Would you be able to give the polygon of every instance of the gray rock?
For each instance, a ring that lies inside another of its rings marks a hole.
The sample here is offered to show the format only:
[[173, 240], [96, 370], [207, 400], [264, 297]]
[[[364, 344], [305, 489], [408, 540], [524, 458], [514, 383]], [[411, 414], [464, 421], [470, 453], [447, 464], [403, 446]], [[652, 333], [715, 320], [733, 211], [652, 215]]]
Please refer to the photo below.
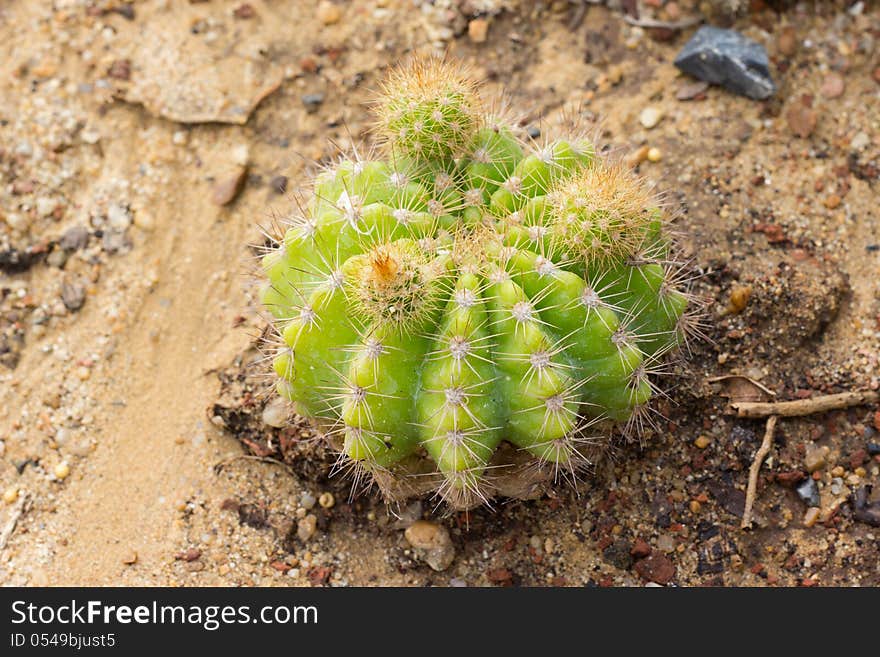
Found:
[[722, 86], [733, 92], [759, 100], [769, 98], [777, 89], [770, 75], [768, 58], [765, 47], [734, 30], [706, 26], [702, 26], [680, 52], [674, 62], [679, 69], [701, 80]]
[[73, 226], [62, 235], [59, 241], [61, 248], [67, 251], [76, 251], [85, 247], [88, 243], [90, 234], [88, 229], [82, 226]]
[[126, 232], [113, 229], [107, 229], [103, 231], [102, 240], [102, 247], [104, 251], [110, 254], [114, 254], [126, 251], [132, 246]]
[[324, 101], [324, 94], [319, 92], [320, 93], [304, 94], [301, 99], [308, 113], [316, 113]]
[[820, 507], [820, 496], [818, 486], [815, 480], [811, 478], [808, 478], [796, 488], [796, 492], [804, 502], [811, 506], [816, 507]]
[[65, 307], [70, 311], [74, 312], [79, 310], [83, 305], [85, 301], [85, 290], [84, 286], [78, 283], [62, 284], [61, 297]]

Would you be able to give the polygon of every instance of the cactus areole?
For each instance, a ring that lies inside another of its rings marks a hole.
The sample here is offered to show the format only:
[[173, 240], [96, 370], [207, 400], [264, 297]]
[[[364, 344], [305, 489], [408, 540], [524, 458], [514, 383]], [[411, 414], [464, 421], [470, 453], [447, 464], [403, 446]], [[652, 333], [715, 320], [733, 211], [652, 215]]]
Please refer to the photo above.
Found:
[[317, 175], [283, 235], [263, 258], [263, 302], [280, 337], [273, 363], [278, 393], [293, 402], [296, 413], [314, 420], [340, 453], [340, 466], [376, 482], [390, 499], [433, 491], [457, 509], [485, 502], [498, 494], [527, 495], [541, 482], [578, 477], [616, 427], [634, 436], [642, 427], [660, 368], [687, 336], [692, 303], [675, 259], [664, 212], [646, 185], [620, 166], [606, 161], [582, 135], [570, 134], [532, 146], [517, 138], [515, 128], [488, 110], [474, 82], [456, 65], [432, 58], [405, 65], [388, 76], [375, 105], [378, 157], [344, 159]]

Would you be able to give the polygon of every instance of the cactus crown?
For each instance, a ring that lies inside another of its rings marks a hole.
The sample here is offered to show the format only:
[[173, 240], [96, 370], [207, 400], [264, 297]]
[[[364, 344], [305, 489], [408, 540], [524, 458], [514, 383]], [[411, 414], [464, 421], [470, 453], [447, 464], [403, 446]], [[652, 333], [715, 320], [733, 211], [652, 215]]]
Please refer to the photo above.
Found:
[[599, 157], [592, 143], [582, 138], [554, 139], [539, 147], [524, 146], [514, 126], [490, 114], [472, 78], [450, 62], [430, 58], [405, 65], [388, 76], [375, 106], [382, 155], [368, 160], [344, 159], [316, 177], [307, 203], [262, 263], [267, 283], [261, 296], [283, 340], [274, 360], [278, 391], [295, 403], [298, 413], [318, 420], [332, 443], [340, 449], [342, 466], [373, 477], [390, 498], [433, 489], [454, 507], [471, 506], [506, 490], [511, 478], [536, 482], [534, 475], [577, 477], [601, 443], [602, 427], [617, 425], [632, 435], [642, 426], [665, 359], [687, 336], [694, 304], [673, 261], [666, 216], [648, 187], [624, 169]]

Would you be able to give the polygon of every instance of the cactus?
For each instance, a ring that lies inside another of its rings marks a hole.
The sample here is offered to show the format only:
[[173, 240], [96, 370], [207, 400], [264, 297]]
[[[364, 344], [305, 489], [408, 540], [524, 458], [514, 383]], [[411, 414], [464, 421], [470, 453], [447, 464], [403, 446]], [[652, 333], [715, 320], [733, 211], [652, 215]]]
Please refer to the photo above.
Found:
[[618, 165], [601, 158], [590, 141], [577, 135], [528, 146], [516, 137], [516, 127], [493, 115], [466, 72], [448, 61], [433, 59], [404, 65], [389, 76], [374, 106], [379, 157], [343, 159], [315, 177], [308, 200], [261, 263], [267, 281], [261, 297], [281, 337], [273, 363], [279, 393], [293, 402], [297, 413], [316, 420], [341, 452], [341, 465], [372, 477], [390, 497], [431, 487], [454, 508], [489, 501], [502, 488], [498, 483], [509, 470], [575, 478], [585, 467], [611, 424], [636, 435], [645, 419], [667, 355], [676, 350], [691, 332], [694, 303], [672, 254], [674, 247], [664, 211], [646, 184]]

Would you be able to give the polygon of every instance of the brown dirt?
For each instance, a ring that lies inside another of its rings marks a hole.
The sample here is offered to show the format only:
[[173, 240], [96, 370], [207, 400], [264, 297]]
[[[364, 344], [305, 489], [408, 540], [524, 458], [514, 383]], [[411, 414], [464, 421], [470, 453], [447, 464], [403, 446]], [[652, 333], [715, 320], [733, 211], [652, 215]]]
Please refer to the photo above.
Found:
[[[0, 487], [11, 503], [0, 505], [0, 527], [26, 497], [29, 502], [0, 558], [0, 584], [369, 585], [639, 584], [646, 580], [683, 585], [880, 584], [879, 531], [866, 510], [880, 492], [879, 458], [866, 452], [880, 428], [876, 407], [782, 422], [760, 480], [755, 530], [738, 529], [748, 469], [764, 428], [762, 422], [733, 419], [722, 395], [753, 395], [747, 384], [709, 384], [706, 378], [733, 373], [749, 375], [784, 399], [880, 386], [879, 220], [875, 201], [880, 170], [879, 10], [852, 16], [835, 8], [751, 12], [735, 25], [768, 47], [779, 92], [763, 104], [712, 87], [692, 101], [676, 100], [676, 90], [688, 82], [670, 63], [688, 34], [667, 41], [625, 24], [618, 12], [591, 6], [574, 29], [577, 3], [443, 2], [357, 0], [343, 4], [339, 22], [324, 26], [308, 2], [251, 2], [253, 17], [236, 2], [134, 4], [133, 16], [118, 2], [73, 2], [58, 10], [28, 2], [0, 8]], [[447, 517], [429, 501], [389, 510], [370, 493], [348, 503], [346, 482], [329, 476], [333, 458], [299, 426], [271, 431], [260, 423], [264, 385], [254, 374], [254, 341], [263, 329], [249, 276], [259, 225], [288, 213], [289, 198], [274, 191], [279, 176], [302, 182], [313, 162], [367, 136], [366, 101], [382, 70], [413, 48], [448, 47], [496, 88], [503, 87], [530, 124], [549, 132], [571, 106], [602, 119], [602, 139], [623, 156], [657, 146], [663, 159], [639, 164], [639, 171], [667, 192], [710, 305], [708, 341], [696, 347], [690, 371], [672, 379], [672, 399], [659, 407], [666, 417], [642, 447], [623, 444], [576, 493], [568, 488], [538, 500]], [[435, 573], [417, 559], [402, 530], [424, 513], [449, 529], [457, 556], [448, 570]], [[822, 505], [819, 520], [810, 528], [792, 482], [807, 475], [805, 461], [820, 447], [829, 448], [816, 477]], [[471, 43], [464, 11], [492, 8], [487, 42]], [[249, 169], [240, 195], [222, 208], [212, 201], [218, 186], [234, 187], [244, 161]], [[794, 136], [790, 109], [815, 113], [816, 125], [807, 138]], [[637, 116], [649, 104], [665, 113], [658, 127], [645, 131]], [[822, 90], [830, 71], [843, 76], [844, 92], [830, 99]], [[733, 290], [752, 290], [742, 312], [727, 312]], [[305, 541], [297, 536], [298, 520], [314, 514], [317, 531]], [[65, 252], [74, 225], [87, 228], [88, 243]], [[793, 56], [777, 53], [790, 28], [798, 36]], [[243, 444], [253, 454], [282, 457], [286, 464], [241, 458]], [[322, 491], [336, 496], [332, 509], [312, 504]], [[323, 93], [315, 112], [301, 97]], [[164, 35], [161, 59], [149, 35]]]

